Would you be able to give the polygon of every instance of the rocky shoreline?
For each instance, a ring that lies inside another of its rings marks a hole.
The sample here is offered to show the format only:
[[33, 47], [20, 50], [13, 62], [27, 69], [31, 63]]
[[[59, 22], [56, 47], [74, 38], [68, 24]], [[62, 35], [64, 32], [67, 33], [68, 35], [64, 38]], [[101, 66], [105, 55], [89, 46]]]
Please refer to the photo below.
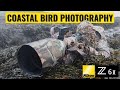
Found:
[[[65, 65], [61, 64], [56, 66], [55, 67], [46, 69], [43, 76], [36, 76], [30, 75], [22, 71], [19, 67], [16, 56], [17, 50], [19, 49], [20, 45], [30, 42], [50, 37], [49, 30], [53, 25], [12, 25], [8, 28], [7, 29], [8, 25], [6, 28], [4, 27], [0, 29], [0, 40], [1, 38], [0, 45], [0, 79], [38, 79], [81, 79], [81, 70], [82, 64], [92, 64], [107, 65], [116, 64], [114, 65], [120, 64], [120, 26], [117, 24], [116, 23], [114, 28], [113, 26], [111, 29], [108, 29], [109, 26], [106, 28], [105, 33], [112, 52], [111, 54], [112, 54], [110, 58], [106, 59], [100, 56], [99, 57], [97, 56], [86, 57], [83, 61], [79, 60], [76, 60], [73, 64], [69, 65]], [[70, 27], [70, 29], [74, 31], [76, 29], [76, 25], [72, 25], [65, 25]], [[117, 78], [120, 79], [120, 77]], [[3, 30], [4, 28], [5, 30]]]

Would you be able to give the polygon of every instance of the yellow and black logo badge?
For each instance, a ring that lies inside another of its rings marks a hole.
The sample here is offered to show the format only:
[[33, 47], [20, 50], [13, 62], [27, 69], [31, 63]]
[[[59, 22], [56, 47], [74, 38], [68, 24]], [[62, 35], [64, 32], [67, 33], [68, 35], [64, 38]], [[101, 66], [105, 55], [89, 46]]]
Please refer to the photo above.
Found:
[[82, 71], [83, 78], [95, 78], [95, 65], [83, 65], [82, 67], [83, 73]]

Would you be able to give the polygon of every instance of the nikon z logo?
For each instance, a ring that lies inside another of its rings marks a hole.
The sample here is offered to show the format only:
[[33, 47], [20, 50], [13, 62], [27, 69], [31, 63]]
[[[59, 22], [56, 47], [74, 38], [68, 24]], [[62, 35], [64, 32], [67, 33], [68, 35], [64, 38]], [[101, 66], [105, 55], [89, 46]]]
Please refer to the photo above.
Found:
[[102, 73], [105, 71], [106, 67], [97, 67], [100, 68], [99, 72], [96, 74], [101, 75], [106, 75], [106, 73]]
[[82, 68], [83, 71], [82, 72], [83, 78], [89, 78], [102, 77], [118, 77], [118, 66], [102, 66], [88, 65], [83, 65]]
[[96, 76], [103, 77], [118, 77], [118, 66], [96, 66]]

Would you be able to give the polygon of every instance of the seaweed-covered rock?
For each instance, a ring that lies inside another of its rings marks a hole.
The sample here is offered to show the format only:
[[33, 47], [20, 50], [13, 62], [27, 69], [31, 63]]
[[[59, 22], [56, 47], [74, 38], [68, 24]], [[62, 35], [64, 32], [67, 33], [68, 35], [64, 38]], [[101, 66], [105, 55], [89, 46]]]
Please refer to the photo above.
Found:
[[110, 47], [114, 49], [119, 49], [120, 47], [120, 27], [116, 27], [118, 28], [109, 29], [105, 31], [105, 36], [106, 34], [107, 40], [108, 42]]

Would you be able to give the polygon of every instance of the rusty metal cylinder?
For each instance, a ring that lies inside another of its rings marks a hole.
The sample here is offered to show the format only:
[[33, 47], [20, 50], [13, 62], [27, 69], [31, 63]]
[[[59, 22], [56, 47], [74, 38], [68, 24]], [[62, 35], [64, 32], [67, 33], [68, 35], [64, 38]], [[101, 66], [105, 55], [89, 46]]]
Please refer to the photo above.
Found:
[[62, 41], [57, 39], [47, 38], [42, 40], [41, 40], [26, 44], [26, 45], [21, 46], [19, 50], [18, 51], [17, 55], [18, 63], [21, 69], [26, 72], [32, 74], [41, 74], [43, 68], [48, 67], [52, 67], [56, 64], [58, 59], [64, 56], [66, 47], [65, 43]]

